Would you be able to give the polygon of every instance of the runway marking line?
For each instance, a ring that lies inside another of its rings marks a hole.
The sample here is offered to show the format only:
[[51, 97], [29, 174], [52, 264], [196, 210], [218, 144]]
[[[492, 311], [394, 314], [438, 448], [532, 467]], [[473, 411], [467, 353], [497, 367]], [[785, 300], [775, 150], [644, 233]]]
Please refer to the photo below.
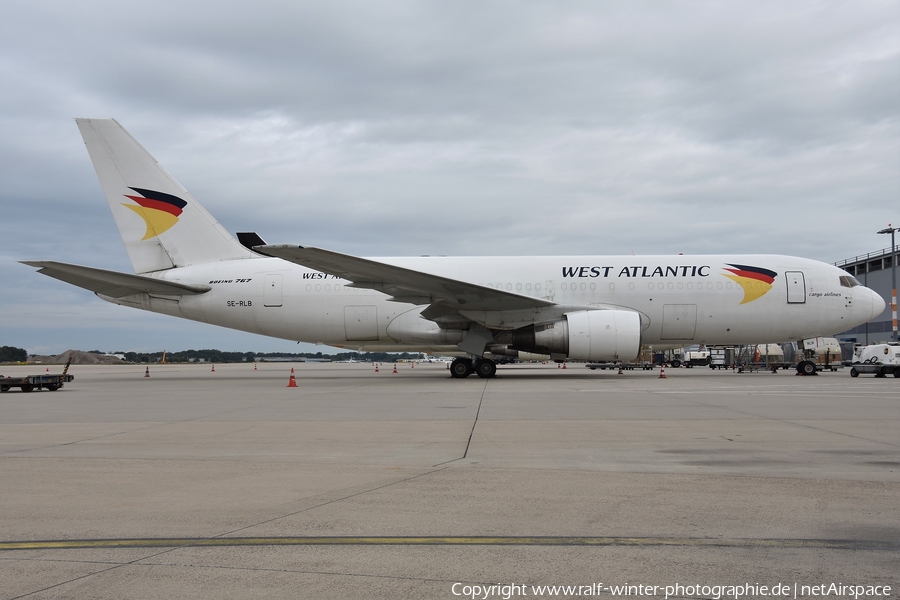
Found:
[[329, 537], [234, 537], [212, 538], [138, 538], [71, 540], [0, 541], [0, 551], [28, 550], [195, 547], [278, 546], [304, 546], [333, 545], [337, 546], [422, 545], [463, 546], [480, 545], [503, 546], [574, 546], [591, 547], [614, 546], [677, 546], [755, 548], [810, 548], [844, 550], [880, 550], [896, 552], [900, 549], [900, 543], [859, 540], [778, 539], [728, 539], [706, 538], [649, 537], [522, 536], [333, 536]]

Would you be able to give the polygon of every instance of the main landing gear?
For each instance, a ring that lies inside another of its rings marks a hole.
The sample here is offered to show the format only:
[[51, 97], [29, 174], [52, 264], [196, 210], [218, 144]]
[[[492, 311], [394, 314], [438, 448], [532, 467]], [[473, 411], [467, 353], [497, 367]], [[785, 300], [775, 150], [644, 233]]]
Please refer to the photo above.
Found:
[[450, 370], [452, 378], [466, 378], [474, 372], [481, 378], [491, 378], [495, 376], [497, 368], [495, 362], [491, 360], [481, 358], [474, 361], [468, 358], [455, 358], [450, 366]]

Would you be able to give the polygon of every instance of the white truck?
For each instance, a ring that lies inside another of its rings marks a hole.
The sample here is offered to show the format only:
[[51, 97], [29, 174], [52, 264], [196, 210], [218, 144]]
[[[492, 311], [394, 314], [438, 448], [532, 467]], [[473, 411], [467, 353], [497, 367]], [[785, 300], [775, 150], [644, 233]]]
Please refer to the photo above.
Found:
[[900, 378], [900, 345], [894, 344], [876, 344], [867, 346], [861, 346], [856, 349], [850, 372], [851, 377], [858, 377], [860, 373], [873, 374], [881, 379], [891, 373], [896, 378]]
[[706, 366], [710, 364], [710, 352], [705, 349], [686, 351], [683, 354], [682, 361], [684, 365], [689, 368], [695, 366]]

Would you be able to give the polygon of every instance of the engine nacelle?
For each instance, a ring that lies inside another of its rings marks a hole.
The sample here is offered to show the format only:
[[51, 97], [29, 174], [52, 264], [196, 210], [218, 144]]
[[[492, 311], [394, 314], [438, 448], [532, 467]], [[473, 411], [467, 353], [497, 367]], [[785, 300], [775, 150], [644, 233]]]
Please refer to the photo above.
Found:
[[533, 352], [541, 354], [562, 355], [575, 360], [598, 361], [620, 360], [629, 361], [637, 357], [640, 351], [641, 326], [639, 314], [631, 311], [615, 310], [595, 310], [567, 313], [564, 319], [547, 323], [527, 326], [513, 331], [511, 348], [527, 352]]

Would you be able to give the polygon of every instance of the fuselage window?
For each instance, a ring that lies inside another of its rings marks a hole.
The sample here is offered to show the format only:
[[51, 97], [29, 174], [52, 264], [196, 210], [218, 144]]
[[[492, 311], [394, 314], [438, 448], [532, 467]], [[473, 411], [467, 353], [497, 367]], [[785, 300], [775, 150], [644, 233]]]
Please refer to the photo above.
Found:
[[309, 291], [313, 290], [312, 289], [312, 285], [311, 284], [307, 284], [306, 286], [306, 290]]
[[526, 283], [525, 285], [525, 289], [527, 290], [531, 290], [531, 285], [530, 283]]
[[517, 283], [516, 285], [516, 289], [517, 291], [521, 291], [522, 289], [522, 285], [521, 283]]

